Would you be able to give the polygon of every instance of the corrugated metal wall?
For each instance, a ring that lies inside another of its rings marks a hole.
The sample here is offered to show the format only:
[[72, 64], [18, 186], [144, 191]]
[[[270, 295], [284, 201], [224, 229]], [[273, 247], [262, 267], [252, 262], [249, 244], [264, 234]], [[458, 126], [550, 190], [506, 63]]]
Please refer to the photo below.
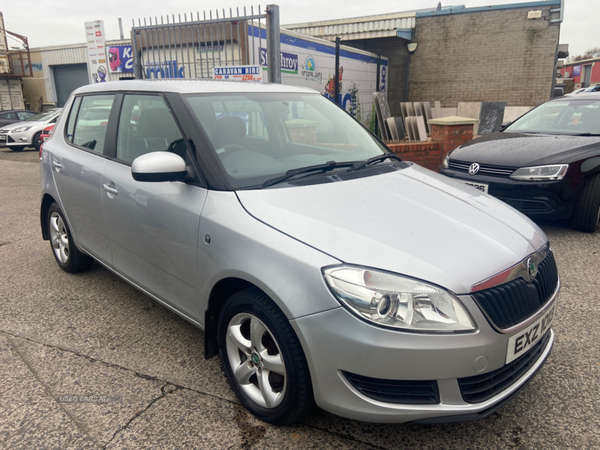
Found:
[[415, 16], [410, 17], [400, 17], [377, 20], [380, 17], [368, 18], [345, 19], [339, 21], [307, 23], [306, 24], [286, 25], [284, 27], [306, 35], [315, 36], [326, 39], [333, 40], [338, 36], [343, 40], [368, 39], [396, 36], [398, 29], [409, 29], [415, 27]]
[[[75, 64], [87, 64], [85, 43], [75, 45], [40, 48], [31, 51], [31, 56], [33, 67], [34, 78], [23, 78], [24, 96], [29, 104], [41, 95], [43, 99], [43, 103], [57, 103], [57, 97], [53, 66], [61, 66]], [[107, 81], [116, 81], [122, 78], [133, 77], [133, 74], [125, 73], [109, 73], [107, 75]], [[126, 42], [111, 43], [107, 41], [107, 46], [121, 44]]]

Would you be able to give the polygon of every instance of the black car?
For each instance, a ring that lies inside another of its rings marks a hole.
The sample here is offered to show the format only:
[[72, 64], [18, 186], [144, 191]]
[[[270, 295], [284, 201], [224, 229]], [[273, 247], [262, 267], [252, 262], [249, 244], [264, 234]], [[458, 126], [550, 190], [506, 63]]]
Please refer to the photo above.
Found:
[[36, 114], [35, 112], [24, 110], [6, 110], [4, 111], [0, 111], [0, 127], [17, 122], [25, 120], [32, 116]]
[[461, 181], [502, 200], [533, 219], [569, 219], [572, 227], [580, 231], [593, 232], [599, 228], [600, 222], [600, 93], [587, 93], [572, 97], [566, 97], [546, 102], [509, 124], [503, 124], [504, 129], [500, 132], [485, 135], [464, 144], [449, 154], [440, 167], [440, 172]]

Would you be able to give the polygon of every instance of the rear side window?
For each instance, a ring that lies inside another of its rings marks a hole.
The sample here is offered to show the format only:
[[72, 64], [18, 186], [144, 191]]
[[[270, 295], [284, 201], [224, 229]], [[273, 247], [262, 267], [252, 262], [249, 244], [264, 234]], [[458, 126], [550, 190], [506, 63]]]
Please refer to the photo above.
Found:
[[0, 116], [0, 118], [5, 119], [13, 120], [18, 120], [17, 114], [15, 113], [7, 113]]
[[[72, 134], [72, 142], [76, 145], [87, 148], [99, 153], [103, 153], [108, 120], [114, 99], [114, 95], [96, 95], [82, 97], [81, 103]], [[72, 117], [70, 117], [67, 129], [68, 136]]]
[[186, 145], [178, 127], [163, 98], [159, 96], [147, 95], [125, 95], [119, 121], [116, 158], [129, 163], [138, 157], [144, 154], [156, 151], [168, 151], [176, 153], [185, 159]]

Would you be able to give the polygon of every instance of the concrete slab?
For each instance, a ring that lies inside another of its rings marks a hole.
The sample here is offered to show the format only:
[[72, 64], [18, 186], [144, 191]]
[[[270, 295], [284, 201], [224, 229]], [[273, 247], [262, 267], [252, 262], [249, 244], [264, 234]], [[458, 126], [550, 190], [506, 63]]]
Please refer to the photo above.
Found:
[[398, 140], [399, 142], [398, 132], [396, 128], [396, 123], [394, 119], [395, 118], [387, 118], [386, 121], [391, 134], [392, 140], [397, 142]]
[[423, 116], [418, 116], [416, 117], [416, 121], [418, 132], [419, 139], [422, 143], [423, 142], [427, 141], [427, 130], [425, 124], [425, 122]]

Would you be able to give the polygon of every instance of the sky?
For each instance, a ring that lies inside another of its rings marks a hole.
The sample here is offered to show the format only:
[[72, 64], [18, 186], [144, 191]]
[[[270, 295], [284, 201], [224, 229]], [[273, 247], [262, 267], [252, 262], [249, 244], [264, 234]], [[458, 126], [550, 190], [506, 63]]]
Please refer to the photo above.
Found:
[[[164, 15], [195, 14], [213, 8], [216, 2], [184, 0], [169, 2], [162, 0], [146, 0], [142, 2], [127, 0], [80, 1], [66, 0], [22, 0], [3, 3], [0, 9], [4, 16], [6, 29], [28, 37], [31, 48], [55, 45], [76, 44], [85, 42], [84, 21], [103, 20], [108, 40], [119, 38], [118, 18], [122, 18], [125, 37], [129, 36], [132, 19], [145, 18]], [[278, 4], [280, 9], [280, 24], [287, 24], [356, 17], [436, 7], [438, 0], [372, 0], [368, 1], [360, 0], [271, 0], [273, 4]], [[564, 22], [561, 26], [560, 43], [569, 44], [570, 55], [578, 55], [593, 47], [600, 47], [600, 32], [598, 25], [600, 0], [565, 0]], [[442, 6], [461, 5], [472, 7], [516, 3], [524, 0], [456, 0], [451, 3], [442, 2]], [[227, 10], [245, 7], [249, 13], [250, 3], [241, 3], [237, 0], [226, 1], [220, 0], [219, 5]], [[8, 39], [9, 46], [21, 46], [17, 40]], [[254, 4], [254, 12], [258, 10], [258, 4]], [[263, 12], [267, 3], [261, 5]]]

